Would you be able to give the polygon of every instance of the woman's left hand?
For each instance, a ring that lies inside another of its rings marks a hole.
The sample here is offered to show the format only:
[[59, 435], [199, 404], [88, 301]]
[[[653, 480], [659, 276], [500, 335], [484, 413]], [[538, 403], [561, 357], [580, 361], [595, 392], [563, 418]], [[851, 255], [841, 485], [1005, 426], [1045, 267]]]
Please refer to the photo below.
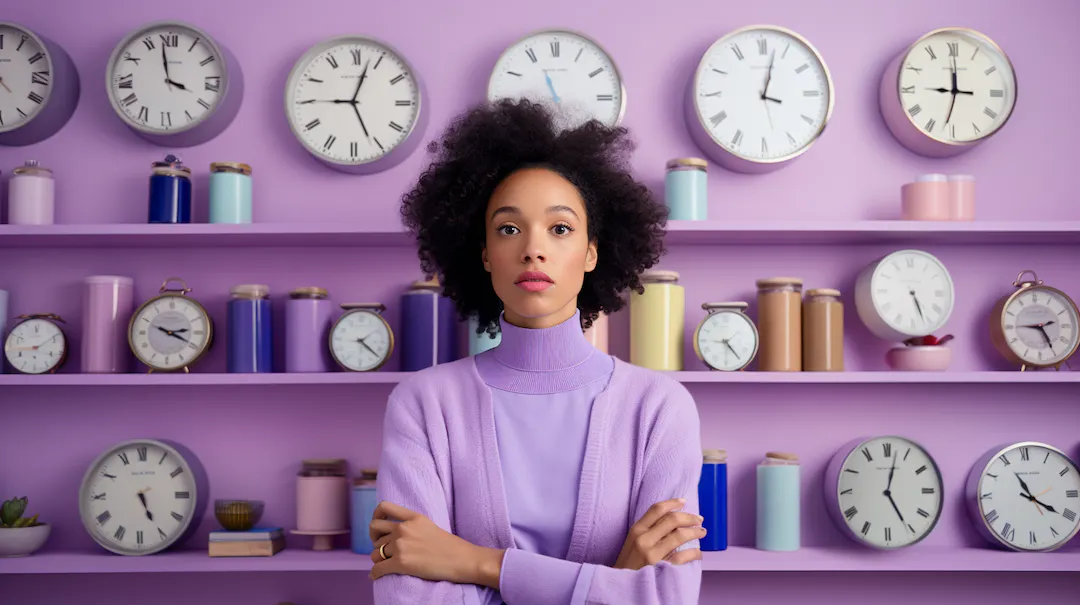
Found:
[[[387, 574], [408, 575], [432, 581], [448, 581], [458, 583], [469, 583], [498, 588], [504, 550], [480, 547], [444, 530], [424, 515], [384, 500], [375, 509], [370, 526], [374, 547], [371, 558], [374, 563], [370, 576], [373, 581]], [[387, 559], [383, 559], [380, 547], [384, 549]]]

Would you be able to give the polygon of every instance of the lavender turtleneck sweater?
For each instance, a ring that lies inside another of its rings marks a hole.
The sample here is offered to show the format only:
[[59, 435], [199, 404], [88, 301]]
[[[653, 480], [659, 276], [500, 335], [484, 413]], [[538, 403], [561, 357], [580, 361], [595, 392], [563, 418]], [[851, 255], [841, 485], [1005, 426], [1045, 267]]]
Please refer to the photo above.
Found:
[[[502, 321], [501, 345], [477, 355], [421, 371], [395, 387], [387, 404], [378, 486], [379, 497], [423, 513], [444, 529], [480, 546], [506, 549], [498, 592], [486, 587], [429, 581], [402, 575], [385, 576], [374, 582], [375, 602], [382, 604], [541, 605], [677, 605], [697, 603], [700, 584], [700, 561], [678, 566], [663, 562], [637, 570], [612, 569], [630, 527], [654, 503], [674, 497], [686, 497], [685, 511], [698, 513], [697, 485], [702, 463], [697, 407], [683, 386], [662, 374], [625, 363], [594, 348], [583, 335], [578, 314], [557, 326], [540, 330], [519, 328]], [[684, 548], [697, 548], [696, 540]]]

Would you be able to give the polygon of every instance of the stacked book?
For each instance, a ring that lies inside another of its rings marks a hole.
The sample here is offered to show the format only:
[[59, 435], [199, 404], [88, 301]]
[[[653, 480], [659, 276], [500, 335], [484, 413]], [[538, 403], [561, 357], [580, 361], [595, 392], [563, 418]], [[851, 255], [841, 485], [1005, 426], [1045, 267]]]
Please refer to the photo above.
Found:
[[283, 529], [278, 527], [256, 527], [245, 531], [232, 531], [222, 530], [211, 532], [209, 536], [209, 557], [233, 557], [272, 556], [285, 548]]

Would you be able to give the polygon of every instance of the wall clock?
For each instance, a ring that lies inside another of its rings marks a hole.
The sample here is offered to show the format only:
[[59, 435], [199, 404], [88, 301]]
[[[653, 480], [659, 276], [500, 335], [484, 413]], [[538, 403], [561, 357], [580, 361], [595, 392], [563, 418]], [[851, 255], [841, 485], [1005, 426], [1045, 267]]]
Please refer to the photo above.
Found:
[[805, 38], [786, 28], [767, 25], [752, 25], [734, 31], [722, 37], [711, 45], [700, 60], [685, 96], [684, 115], [690, 134], [698, 146], [712, 159], [729, 170], [746, 173], [762, 173], [778, 169], [806, 152], [821, 136], [831, 116], [834, 103], [834, 88], [830, 73], [822, 56]]
[[100, 546], [114, 553], [124, 555], [148, 555], [181, 545], [191, 536], [201, 522], [209, 497], [208, 479], [199, 459], [188, 449], [175, 442], [155, 439], [133, 439], [113, 445], [98, 456], [84, 474], [79, 492], [79, 514], [85, 529]]
[[[129, 322], [128, 337], [129, 345], [138, 360], [149, 367], [151, 371], [172, 371], [181, 369], [185, 372], [209, 350], [213, 341], [213, 322], [205, 308], [193, 298], [186, 295], [191, 291], [180, 278], [168, 278], [159, 290], [160, 294], [144, 302], [133, 314]], [[173, 280], [181, 282], [182, 289], [168, 289], [168, 284]]]
[[386, 307], [380, 303], [345, 303], [340, 306], [346, 310], [334, 323], [329, 334], [329, 345], [331, 354], [336, 363], [346, 371], [361, 372], [378, 370], [389, 360], [394, 348], [394, 335], [391, 327], [382, 314]]
[[827, 510], [839, 529], [855, 542], [872, 548], [886, 550], [912, 546], [927, 537], [933, 530], [942, 513], [943, 483], [939, 469], [931, 455], [920, 445], [906, 438], [895, 436], [879, 436], [850, 441], [836, 452], [826, 471], [824, 488]]
[[[1013, 283], [1017, 290], [1000, 298], [990, 312], [990, 331], [991, 339], [999, 353], [1009, 362], [1020, 366], [1022, 371], [1028, 368], [1058, 368], [1075, 354], [1080, 343], [1080, 310], [1072, 299], [1059, 289], [1045, 285], [1032, 270], [1026, 270], [1021, 272]], [[1027, 272], [1031, 274], [1031, 280], [1022, 279]]]
[[307, 151], [327, 165], [342, 172], [368, 175], [397, 165], [410, 155], [420, 143], [427, 124], [426, 94], [422, 79], [407, 59], [388, 44], [367, 36], [344, 36], [322, 41], [311, 48], [297, 61], [288, 78], [285, 94], [285, 111], [292, 132]]
[[930, 253], [920, 250], [906, 249], [896, 251], [874, 261], [860, 271], [855, 284], [855, 302], [858, 316], [871, 332], [884, 340], [900, 342], [913, 337], [929, 335], [943, 327], [951, 316], [955, 300], [955, 288], [950, 274], [943, 263]]
[[142, 26], [125, 36], [112, 52], [107, 66], [106, 87], [111, 105], [124, 124], [140, 136], [159, 145], [174, 147], [192, 146], [208, 141], [222, 132], [237, 115], [242, 101], [244, 84], [240, 64], [226, 48], [204, 31], [191, 24], [175, 21], [159, 21]]
[[80, 81], [77, 70], [69, 56], [59, 44], [21, 25], [0, 21], [0, 145], [19, 146], [40, 142], [50, 137], [66, 124], [75, 111], [80, 95]]
[[950, 27], [934, 30], [921, 37], [891, 61], [883, 73], [879, 89], [879, 105], [887, 127], [899, 142], [913, 152], [930, 157], [947, 157], [965, 152], [987, 140], [1004, 126], [1012, 114], [1017, 96], [1017, 82], [1015, 70], [1005, 52], [985, 34], [966, 28]]
[[1043, 552], [1058, 549], [1075, 536], [1080, 528], [1080, 468], [1060, 450], [1049, 445], [1036, 442], [1021, 442], [992, 448], [979, 458], [969, 472], [966, 483], [965, 498], [971, 520], [979, 534], [995, 545], [1018, 551]]
[[5, 356], [10, 366], [18, 372], [26, 374], [37, 374], [54, 373], [63, 365], [67, 358], [69, 345], [66, 335], [58, 322], [65, 323], [59, 315], [47, 313], [45, 314], [18, 315], [19, 322], [14, 325], [6, 337], [4, 348]]
[[578, 32], [557, 29], [532, 32], [508, 47], [497, 60], [489, 79], [487, 96], [491, 102], [501, 98], [525, 98], [557, 106], [567, 127], [576, 126], [594, 118], [608, 126], [615, 126], [621, 123], [626, 108], [626, 93], [622, 78], [614, 60], [597, 42]]

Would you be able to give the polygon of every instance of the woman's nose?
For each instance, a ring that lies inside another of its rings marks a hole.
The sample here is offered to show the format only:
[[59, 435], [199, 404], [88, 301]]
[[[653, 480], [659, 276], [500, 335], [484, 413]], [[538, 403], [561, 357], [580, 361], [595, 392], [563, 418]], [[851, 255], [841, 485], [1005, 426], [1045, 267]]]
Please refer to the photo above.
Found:
[[546, 258], [546, 253], [543, 244], [543, 235], [528, 235], [524, 244], [522, 256], [522, 261], [526, 263], [531, 262], [545, 262]]

